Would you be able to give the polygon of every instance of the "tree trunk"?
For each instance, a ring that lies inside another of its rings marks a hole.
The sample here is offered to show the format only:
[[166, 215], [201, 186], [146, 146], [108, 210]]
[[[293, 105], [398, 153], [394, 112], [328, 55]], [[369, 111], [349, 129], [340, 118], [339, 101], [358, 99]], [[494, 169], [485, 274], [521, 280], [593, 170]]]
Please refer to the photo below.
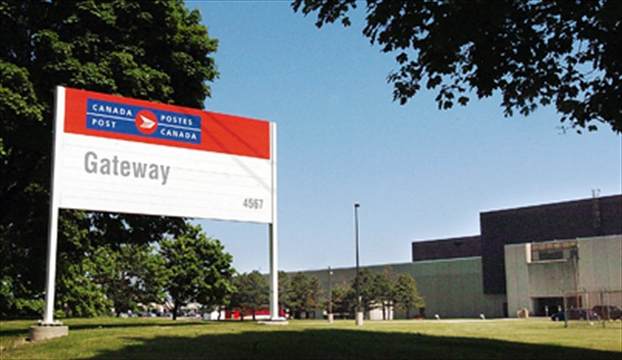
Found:
[[172, 320], [176, 320], [177, 318], [177, 313], [179, 308], [178, 301], [176, 300], [174, 300], [174, 305], [173, 309]]

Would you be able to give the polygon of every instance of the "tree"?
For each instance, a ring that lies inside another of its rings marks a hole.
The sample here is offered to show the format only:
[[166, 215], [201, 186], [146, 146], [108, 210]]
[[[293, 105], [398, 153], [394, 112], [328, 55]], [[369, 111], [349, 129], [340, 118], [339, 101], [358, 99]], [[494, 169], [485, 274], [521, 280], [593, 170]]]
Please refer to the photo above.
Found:
[[[58, 276], [57, 285], [56, 302], [63, 305], [57, 307], [56, 315], [85, 317], [98, 316], [108, 312], [113, 305], [113, 301], [107, 297], [106, 287], [99, 280], [104, 269], [103, 265], [107, 260], [100, 256], [103, 250], [92, 239], [92, 233], [84, 229], [84, 225], [88, 223], [88, 217], [86, 213], [79, 211], [71, 211], [64, 214], [59, 221], [59, 252], [56, 265]], [[33, 298], [43, 303], [42, 296], [33, 291]]]
[[99, 262], [106, 260], [104, 258], [96, 256], [89, 256], [76, 261], [67, 261], [67, 257], [62, 257], [59, 262], [63, 263], [63, 269], [66, 275], [62, 277], [57, 281], [58, 295], [58, 300], [62, 303], [62, 307], [55, 312], [64, 316], [83, 317], [93, 317], [108, 313], [114, 305], [114, 301], [106, 296], [106, 290], [101, 284], [92, 280], [101, 270]]
[[[381, 51], [395, 54], [399, 69], [388, 76], [388, 81], [394, 85], [394, 99], [404, 104], [424, 86], [439, 91], [436, 100], [440, 109], [449, 109], [456, 103], [466, 106], [471, 91], [479, 98], [488, 97], [497, 92], [502, 94], [502, 106], [507, 117], [517, 111], [526, 116], [540, 106], [554, 104], [561, 117], [562, 124], [578, 129], [596, 130], [599, 122], [609, 125], [616, 134], [622, 132], [622, 58], [622, 2], [615, 0], [587, 0], [583, 1], [545, 0], [524, 1], [504, 0], [465, 1], [459, 0], [416, 1], [366, 0], [366, 24], [362, 34], [381, 47]], [[300, 11], [305, 15], [317, 13], [317, 27], [340, 20], [345, 27], [351, 23], [347, 14], [359, 4], [356, 0], [295, 0], [291, 3], [295, 12]]]
[[417, 288], [416, 281], [408, 274], [401, 274], [395, 284], [395, 302], [398, 309], [405, 310], [407, 319], [410, 319], [410, 310], [412, 307], [421, 308], [425, 308], [425, 303], [424, 298], [419, 295]]
[[310, 309], [306, 311], [312, 312], [322, 307], [322, 296], [323, 292], [322, 288], [322, 284], [319, 279], [315, 276], [310, 276], [309, 298], [308, 309]]
[[236, 290], [233, 295], [232, 301], [231, 303], [233, 308], [238, 308], [240, 311], [240, 320], [243, 320], [247, 310], [250, 310], [254, 322], [256, 319], [256, 311], [261, 309], [269, 302], [269, 285], [265, 277], [256, 270], [249, 273], [240, 274], [233, 279]]
[[295, 318], [301, 318], [303, 313], [306, 313], [308, 318], [308, 313], [313, 311], [320, 307], [322, 290], [320, 281], [314, 276], [309, 277], [304, 273], [298, 272], [291, 277], [289, 296], [288, 300], [291, 312]]
[[291, 297], [290, 290], [291, 292], [291, 280], [288, 274], [283, 271], [278, 271], [278, 301], [280, 309], [285, 312], [291, 309], [290, 299]]
[[[127, 233], [137, 233], [135, 243], [123, 238], [117, 243], [105, 241], [106, 232], [89, 226], [95, 215], [79, 211], [64, 211], [60, 220], [59, 233], [59, 251], [57, 267], [58, 275], [56, 301], [60, 304], [65, 315], [80, 316], [96, 316], [110, 312], [111, 307], [115, 306], [116, 312], [131, 309], [137, 302], [158, 302], [164, 298], [163, 283], [166, 272], [161, 258], [151, 245], [141, 243], [149, 238], [144, 235], [150, 233], [156, 236], [155, 230], [149, 232], [137, 230], [127, 225]], [[108, 234], [115, 234], [113, 230]]]
[[[40, 1], [0, 0], [0, 115], [2, 119], [0, 135], [0, 247], [2, 290], [8, 297], [0, 301], [1, 314], [39, 313], [45, 278], [45, 266], [31, 266], [46, 263], [50, 173], [54, 87], [59, 85], [202, 109], [205, 98], [210, 95], [209, 82], [217, 78], [214, 60], [210, 55], [217, 50], [217, 40], [210, 38], [198, 12], [187, 10], [180, 0], [118, 0]], [[185, 225], [183, 219], [161, 217], [61, 211], [61, 223], [73, 222], [83, 232], [69, 240], [59, 231], [59, 255], [67, 251], [66, 258], [76, 261], [89, 254], [91, 246], [116, 245], [128, 243], [144, 244], [160, 241], [164, 233], [179, 234]], [[59, 280], [72, 273], [59, 267]], [[88, 246], [79, 246], [79, 242], [86, 242]]]
[[355, 297], [355, 292], [348, 284], [344, 283], [332, 288], [333, 312], [341, 316], [348, 315], [352, 313], [356, 304]]
[[93, 258], [99, 262], [93, 277], [94, 282], [101, 285], [105, 292], [106, 298], [112, 301], [117, 314], [132, 309], [139, 303], [161, 303], [167, 298], [164, 289], [167, 273], [163, 258], [158, 254], [153, 246], [147, 245], [124, 244], [117, 251], [108, 246], [98, 248], [95, 252]]
[[216, 239], [207, 238], [199, 225], [195, 226], [188, 224], [186, 232], [177, 238], [166, 238], [160, 244], [160, 252], [164, 260], [169, 275], [165, 284], [165, 288], [173, 302], [173, 319], [176, 320], [176, 316], [181, 307], [189, 302], [194, 301], [210, 306], [222, 303], [234, 290], [232, 283], [232, 278], [235, 271], [231, 266], [232, 256], [224, 251], [224, 246]]
[[374, 306], [375, 295], [374, 292], [374, 276], [369, 268], [360, 269], [358, 276], [355, 276], [352, 281], [351, 287], [355, 292], [354, 298], [355, 307], [357, 303], [356, 296], [357, 282], [360, 281], [359, 294], [363, 308], [362, 310], [366, 312], [370, 311]]
[[373, 280], [373, 298], [375, 303], [379, 303], [382, 308], [383, 316], [383, 320], [387, 320], [386, 312], [386, 308], [391, 305], [392, 301], [394, 298], [395, 286], [394, 282], [391, 278], [390, 274], [390, 270], [386, 269], [385, 268], [385, 272], [375, 274]]

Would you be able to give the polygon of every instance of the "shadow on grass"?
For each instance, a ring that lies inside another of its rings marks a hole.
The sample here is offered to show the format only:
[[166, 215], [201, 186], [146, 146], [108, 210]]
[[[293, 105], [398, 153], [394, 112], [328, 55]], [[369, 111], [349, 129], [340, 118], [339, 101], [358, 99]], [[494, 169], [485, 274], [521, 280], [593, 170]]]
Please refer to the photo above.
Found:
[[[159, 326], [168, 326], [166, 327], [175, 326], [196, 326], [194, 325], [206, 326], [205, 322], [189, 321], [180, 320], [178, 321], [169, 321], [165, 320], [148, 322], [138, 322], [132, 323], [128, 322], [120, 323], [122, 322], [104, 323], [73, 323], [70, 319], [62, 324], [64, 325], [68, 325], [70, 331], [75, 330], [103, 329], [122, 328], [146, 327]], [[28, 336], [30, 326], [36, 326], [37, 322], [33, 320], [32, 324], [27, 325], [27, 327], [10, 329], [0, 328], [0, 336], [9, 336], [13, 337], [21, 335]]]
[[194, 321], [190, 322], [182, 321], [164, 321], [160, 322], [136, 323], [121, 323], [99, 324], [68, 324], [71, 330], [103, 329], [120, 328], [146, 327], [159, 326], [165, 326], [169, 327], [182, 326], [186, 327], [191, 326], [209, 326], [209, 324]]
[[120, 350], [103, 352], [91, 359], [266, 359], [456, 359], [613, 359], [620, 360], [620, 353], [556, 346], [519, 343], [495, 340], [432, 336], [416, 334], [391, 333], [336, 329], [331, 330], [279, 331], [248, 331], [244, 333], [208, 335], [193, 337], [184, 337], [162, 336], [151, 339], [137, 338], [125, 338], [141, 344], [128, 346]]

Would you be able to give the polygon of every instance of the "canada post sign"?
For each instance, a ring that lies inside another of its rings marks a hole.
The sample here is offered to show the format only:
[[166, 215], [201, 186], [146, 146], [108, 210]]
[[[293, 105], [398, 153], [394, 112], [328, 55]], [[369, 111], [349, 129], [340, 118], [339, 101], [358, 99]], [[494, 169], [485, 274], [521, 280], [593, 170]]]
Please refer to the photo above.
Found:
[[58, 191], [60, 207], [88, 210], [271, 223], [272, 216], [275, 164], [273, 153], [273, 139], [274, 125], [269, 122], [80, 90], [58, 87], [58, 95], [54, 174], [54, 191]]
[[197, 144], [201, 144], [201, 117], [191, 115], [136, 106], [115, 102], [94, 99], [88, 98], [87, 103], [87, 128], [124, 134], [162, 139]]

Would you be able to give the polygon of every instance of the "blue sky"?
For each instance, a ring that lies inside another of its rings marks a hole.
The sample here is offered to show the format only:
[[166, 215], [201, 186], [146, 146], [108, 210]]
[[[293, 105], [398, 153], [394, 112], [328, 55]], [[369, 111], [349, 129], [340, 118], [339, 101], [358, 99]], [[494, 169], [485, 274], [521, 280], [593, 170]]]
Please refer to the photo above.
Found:
[[[479, 234], [479, 212], [587, 198], [592, 197], [592, 189], [600, 189], [600, 196], [620, 194], [622, 190], [622, 139], [604, 125], [596, 132], [579, 135], [571, 131], [562, 135], [558, 114], [551, 108], [541, 108], [529, 116], [504, 117], [498, 96], [482, 100], [472, 99], [469, 106], [440, 111], [434, 101], [435, 93], [423, 91], [404, 106], [392, 101], [392, 86], [386, 82], [386, 75], [397, 68], [393, 54], [384, 54], [361, 34], [364, 12], [358, 11], [353, 18], [353, 26], [345, 28], [338, 24], [315, 28], [315, 17], [292, 12], [289, 1], [186, 1], [186, 7], [199, 9], [210, 36], [219, 40], [219, 50], [214, 55], [221, 77], [212, 84], [212, 97], [204, 102], [207, 110], [276, 122], [278, 130], [278, 205], [279, 269], [289, 271], [355, 266], [354, 204], [359, 203], [361, 266], [407, 262], [411, 260], [410, 246], [413, 241], [438, 239]], [[233, 256], [236, 269], [241, 272], [256, 270], [266, 273], [269, 269], [268, 225], [198, 220], [208, 236], [219, 239]]]

